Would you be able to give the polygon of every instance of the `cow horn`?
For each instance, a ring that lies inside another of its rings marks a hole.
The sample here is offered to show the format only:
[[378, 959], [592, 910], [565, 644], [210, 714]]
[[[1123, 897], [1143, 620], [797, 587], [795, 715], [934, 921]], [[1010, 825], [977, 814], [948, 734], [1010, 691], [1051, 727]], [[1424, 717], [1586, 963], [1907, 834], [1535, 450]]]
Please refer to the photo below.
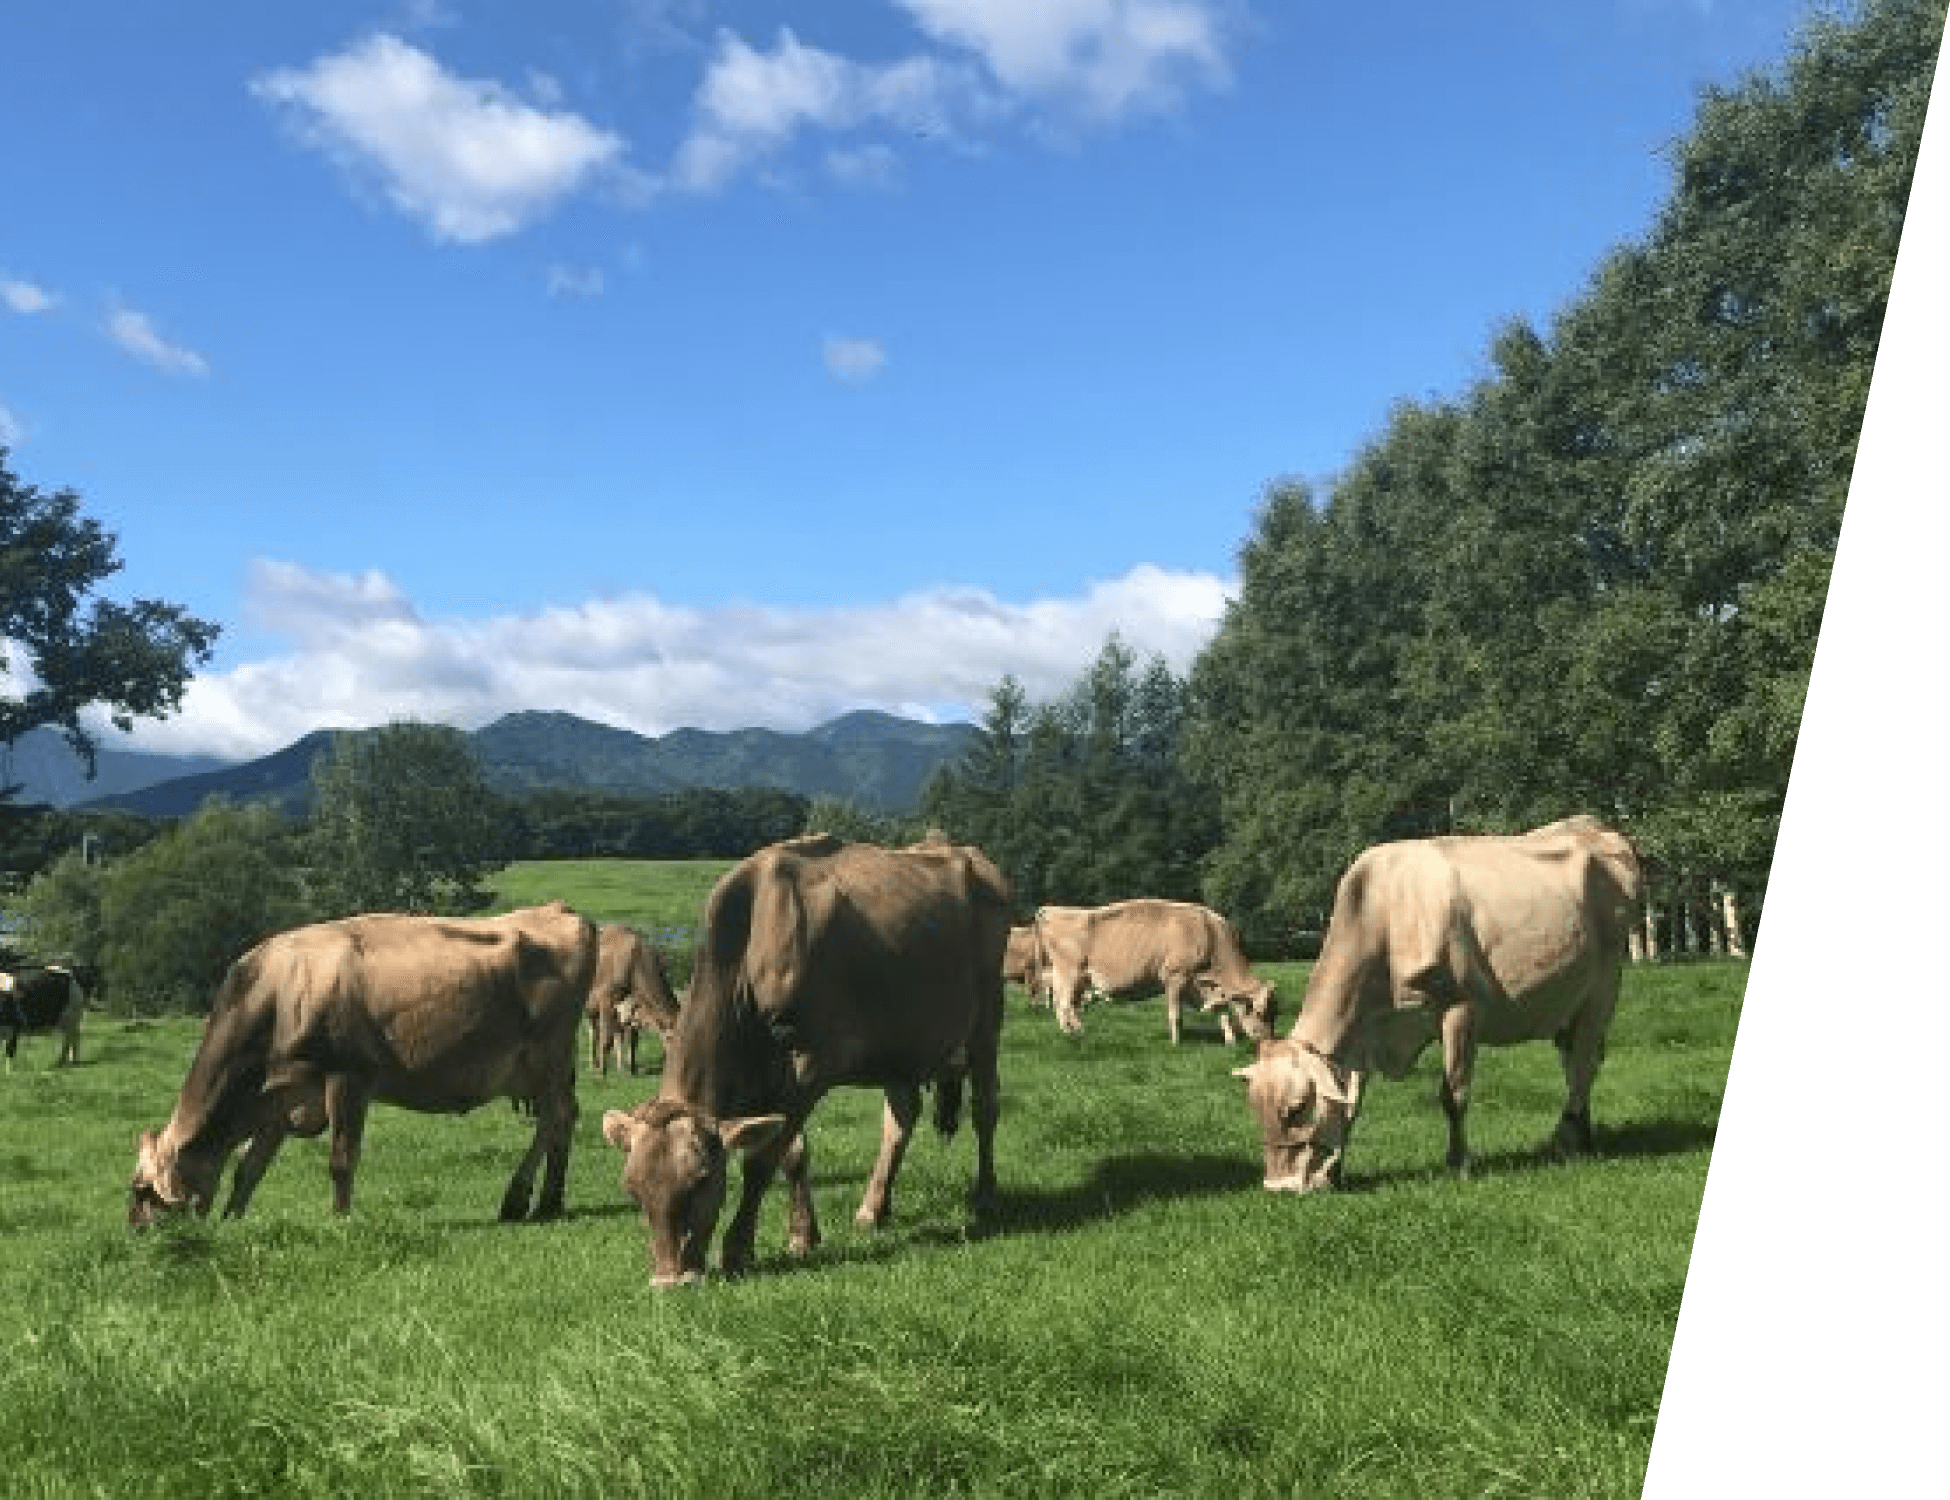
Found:
[[1250, 1084], [1258, 1075], [1260, 1064], [1257, 1060], [1253, 1063], [1248, 1065], [1232, 1068], [1231, 1076], [1244, 1080]]
[[1327, 1058], [1310, 1051], [1303, 1054], [1308, 1059], [1308, 1069], [1319, 1097], [1325, 1101], [1343, 1107], [1351, 1107], [1353, 1100], [1348, 1088], [1342, 1083], [1338, 1075], [1339, 1071]]

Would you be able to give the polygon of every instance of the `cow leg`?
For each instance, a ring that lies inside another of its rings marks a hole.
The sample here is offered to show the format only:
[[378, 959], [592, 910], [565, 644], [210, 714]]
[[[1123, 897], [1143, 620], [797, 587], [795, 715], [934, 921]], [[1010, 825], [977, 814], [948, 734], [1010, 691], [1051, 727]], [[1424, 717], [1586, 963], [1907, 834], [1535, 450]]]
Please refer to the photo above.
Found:
[[1561, 1157], [1588, 1154], [1594, 1146], [1590, 1114], [1590, 1093], [1603, 1057], [1605, 1041], [1616, 999], [1617, 979], [1615, 971], [1603, 981], [1556, 1040], [1567, 1083], [1567, 1100], [1552, 1141], [1552, 1151]]
[[1442, 1032], [1444, 1071], [1439, 1095], [1449, 1124], [1448, 1169], [1461, 1177], [1468, 1178], [1472, 1165], [1465, 1141], [1464, 1122], [1468, 1101], [1475, 1046], [1473, 1008], [1466, 1003], [1448, 1008], [1443, 1017]]
[[537, 1136], [532, 1151], [538, 1148], [544, 1153], [545, 1162], [542, 1189], [532, 1216], [537, 1221], [559, 1218], [564, 1210], [567, 1165], [573, 1138], [574, 1125], [579, 1113], [571, 1079], [557, 1092], [551, 1093], [538, 1107]]
[[326, 1080], [324, 1091], [326, 1113], [330, 1131], [329, 1169], [334, 1189], [334, 1211], [340, 1214], [350, 1213], [352, 1190], [369, 1100], [366, 1091], [345, 1074], [334, 1074]]
[[721, 1253], [721, 1268], [727, 1276], [740, 1275], [748, 1269], [753, 1259], [757, 1222], [764, 1195], [799, 1129], [797, 1124], [769, 1147], [745, 1155], [740, 1202], [725, 1233]]
[[6, 1071], [9, 1075], [13, 1070], [14, 1060], [21, 1031], [17, 1027], [10, 1030], [5, 1047]]
[[875, 1169], [855, 1217], [856, 1227], [870, 1231], [883, 1225], [891, 1215], [893, 1183], [921, 1110], [921, 1091], [917, 1085], [891, 1085], [886, 1088], [883, 1116], [883, 1140]]
[[972, 1114], [977, 1146], [977, 1171], [971, 1206], [978, 1217], [989, 1215], [995, 1207], [997, 1189], [993, 1151], [994, 1132], [999, 1115], [999, 1082], [995, 1052], [992, 1046], [972, 1058], [969, 1077], [972, 1097]]
[[252, 1136], [248, 1147], [233, 1173], [231, 1189], [222, 1213], [223, 1218], [240, 1218], [245, 1213], [258, 1183], [276, 1156], [287, 1134], [282, 1123], [273, 1121], [267, 1124]]
[[810, 1185], [810, 1150], [803, 1129], [794, 1135], [781, 1161], [781, 1168], [790, 1190], [789, 1253], [797, 1258], [807, 1256], [821, 1241]]
[[1175, 1046], [1180, 1042], [1180, 1023], [1185, 1001], [1191, 988], [1191, 983], [1188, 977], [1181, 976], [1167, 979], [1165, 989], [1168, 1030], [1171, 1043]]
[[529, 1211], [536, 1167], [546, 1162], [540, 1198], [536, 1200], [532, 1217], [538, 1221], [559, 1217], [563, 1211], [568, 1155], [578, 1111], [571, 1078], [538, 1087], [530, 1102], [535, 1119], [535, 1132], [507, 1187], [498, 1213], [502, 1222], [518, 1222], [530, 1216]]

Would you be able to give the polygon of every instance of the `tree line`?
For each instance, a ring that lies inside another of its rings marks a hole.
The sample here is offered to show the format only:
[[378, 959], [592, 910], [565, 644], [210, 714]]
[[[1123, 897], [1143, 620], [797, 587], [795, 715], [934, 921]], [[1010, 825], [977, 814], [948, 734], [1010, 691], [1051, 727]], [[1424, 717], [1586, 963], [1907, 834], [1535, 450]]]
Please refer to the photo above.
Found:
[[1944, 21], [1943, 0], [1882, 0], [1808, 22], [1781, 68], [1704, 94], [1690, 132], [1671, 148], [1673, 187], [1646, 235], [1606, 256], [1579, 297], [1542, 330], [1514, 319], [1493, 336], [1483, 377], [1455, 398], [1401, 403], [1343, 473], [1324, 483], [1273, 482], [1239, 555], [1240, 586], [1215, 637], [1180, 684], [1158, 663], [1137, 677], [1115, 643], [1062, 701], [1031, 707], [1011, 678], [995, 688], [978, 747], [928, 794], [932, 815], [998, 854], [1028, 904], [1194, 893], [1229, 914], [1258, 947], [1280, 946], [1323, 924], [1339, 874], [1363, 847], [1397, 837], [1520, 830], [1579, 810], [1604, 816], [1632, 835], [1649, 870], [1654, 945], [1703, 945], [1713, 924], [1758, 921]]

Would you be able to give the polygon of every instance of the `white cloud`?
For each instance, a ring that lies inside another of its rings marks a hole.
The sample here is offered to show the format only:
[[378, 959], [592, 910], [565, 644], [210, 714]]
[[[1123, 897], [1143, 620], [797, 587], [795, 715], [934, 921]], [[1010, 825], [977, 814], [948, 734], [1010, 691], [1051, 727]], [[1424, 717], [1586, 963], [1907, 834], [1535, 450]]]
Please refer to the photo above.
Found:
[[25, 435], [25, 425], [4, 404], [0, 404], [0, 446], [12, 447], [18, 444]]
[[[714, 54], [695, 96], [692, 128], [675, 155], [667, 181], [686, 191], [715, 191], [748, 167], [781, 153], [803, 132], [897, 132], [950, 144], [1012, 115], [1097, 126], [1174, 106], [1190, 87], [1222, 85], [1229, 74], [1216, 0], [897, 0], [931, 47], [888, 63], [863, 63], [800, 41], [790, 29], [782, 29], [770, 51], [759, 50], [728, 29], [719, 30]], [[885, 182], [893, 157], [884, 139], [829, 151], [826, 166], [837, 179], [857, 184]]]
[[60, 300], [58, 296], [37, 284], [23, 279], [0, 279], [0, 298], [13, 312], [30, 315], [46, 312], [57, 306]]
[[866, 65], [800, 42], [790, 29], [782, 29], [772, 52], [759, 52], [729, 30], [719, 32], [717, 51], [695, 96], [693, 129], [678, 151], [670, 175], [676, 187], [707, 192], [723, 186], [743, 167], [779, 151], [803, 130], [842, 131], [868, 127], [937, 128], [941, 117], [972, 91], [966, 71], [922, 55], [886, 64]]
[[546, 292], [550, 298], [588, 298], [601, 295], [605, 288], [605, 279], [600, 267], [576, 267], [557, 263], [548, 266], [545, 277]]
[[110, 309], [104, 319], [103, 330], [109, 338], [131, 355], [167, 374], [201, 378], [208, 374], [208, 361], [198, 352], [165, 339], [146, 315], [129, 308], [117, 306]]
[[430, 55], [395, 37], [381, 33], [342, 53], [322, 57], [306, 68], [274, 71], [252, 81], [253, 94], [287, 113], [306, 143], [320, 149], [358, 177], [376, 180], [391, 206], [424, 224], [439, 242], [477, 243], [518, 231], [605, 172], [622, 168], [623, 140], [572, 113], [534, 107], [493, 81], [456, 78]]
[[1220, 83], [1228, 76], [1218, 21], [1211, 0], [898, 0], [920, 28], [935, 41], [972, 50], [980, 56], [998, 83], [1011, 94], [1064, 104], [1102, 121], [1175, 104], [1187, 82]]
[[875, 378], [888, 363], [885, 347], [875, 340], [828, 336], [824, 341], [823, 358], [827, 370], [838, 379], [851, 384], [863, 384]]
[[375, 725], [406, 716], [471, 728], [518, 709], [556, 709], [655, 736], [680, 727], [805, 729], [857, 707], [977, 717], [1002, 676], [1013, 672], [1034, 700], [1065, 692], [1114, 630], [1142, 659], [1156, 652], [1182, 673], [1216, 630], [1231, 586], [1213, 575], [1143, 566], [1069, 597], [1012, 604], [978, 589], [936, 589], [881, 603], [811, 612], [738, 605], [687, 609], [638, 593], [488, 620], [429, 621], [382, 574], [331, 575], [266, 561], [253, 570], [252, 613], [257, 622], [292, 639], [290, 653], [194, 679], [178, 716], [161, 722], [139, 721], [135, 741], [145, 748], [252, 756], [269, 752], [318, 727]]

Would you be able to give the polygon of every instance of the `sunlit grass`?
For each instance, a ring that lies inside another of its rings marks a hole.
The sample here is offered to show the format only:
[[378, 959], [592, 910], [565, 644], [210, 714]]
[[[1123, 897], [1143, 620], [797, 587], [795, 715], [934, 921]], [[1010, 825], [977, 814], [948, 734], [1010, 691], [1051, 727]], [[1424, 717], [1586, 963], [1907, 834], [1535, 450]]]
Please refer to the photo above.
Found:
[[[81, 1068], [55, 1069], [49, 1039], [29, 1038], [0, 1100], [0, 1444], [8, 1495], [1090, 1495], [1635, 1495], [1643, 1476], [1747, 969], [1718, 963], [1631, 971], [1594, 1103], [1601, 1155], [1565, 1166], [1538, 1157], [1563, 1098], [1557, 1058], [1547, 1044], [1481, 1053], [1470, 1125], [1482, 1172], [1468, 1184], [1447, 1177], [1432, 1054], [1411, 1080], [1370, 1091], [1343, 1194], [1304, 1201], [1260, 1191], [1257, 1134], [1211, 1017], [1169, 1046], [1160, 1002], [1090, 1009], [1078, 1039], [1012, 992], [1004, 1050], [999, 1211], [978, 1231], [966, 1214], [973, 1142], [924, 1134], [908, 1157], [890, 1229], [864, 1237], [849, 1222], [878, 1141], [878, 1096], [834, 1093], [813, 1117], [814, 1174], [826, 1243], [804, 1264], [785, 1257], [783, 1200], [768, 1203], [757, 1275], [676, 1295], [651, 1293], [641, 1224], [617, 1185], [622, 1160], [600, 1140], [601, 1111], [649, 1095], [656, 1078], [584, 1078], [565, 1221], [501, 1226], [494, 1211], [529, 1126], [500, 1104], [457, 1119], [374, 1111], [350, 1219], [333, 1218], [322, 1142], [291, 1142], [246, 1219], [130, 1235], [122, 1221], [135, 1132], [165, 1119], [199, 1033], [196, 1023], [89, 1020]], [[537, 875], [537, 899], [590, 892], [571, 867]], [[1290, 1016], [1303, 969], [1273, 965]], [[642, 894], [620, 897], [609, 919], [638, 920]]]

